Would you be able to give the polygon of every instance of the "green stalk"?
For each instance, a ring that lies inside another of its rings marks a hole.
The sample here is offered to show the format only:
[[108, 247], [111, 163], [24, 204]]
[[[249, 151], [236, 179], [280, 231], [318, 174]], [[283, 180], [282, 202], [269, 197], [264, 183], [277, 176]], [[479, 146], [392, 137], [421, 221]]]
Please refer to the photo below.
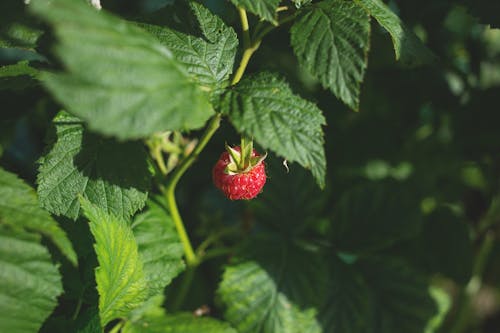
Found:
[[237, 8], [239, 13], [242, 27], [243, 35], [243, 44], [244, 50], [240, 64], [232, 80], [231, 85], [237, 84], [241, 79], [248, 65], [250, 59], [254, 52], [259, 48], [262, 39], [257, 39], [252, 43], [250, 38], [249, 25], [247, 15], [245, 10], [241, 8]]
[[449, 331], [452, 333], [463, 333], [469, 328], [472, 315], [471, 314], [471, 300], [477, 293], [481, 287], [482, 283], [482, 279], [486, 263], [494, 244], [495, 238], [493, 233], [487, 233], [484, 238], [478, 251], [475, 257], [472, 277], [465, 288], [461, 293], [459, 297], [459, 305], [455, 315], [456, 321]]
[[176, 203], [175, 192], [176, 187], [181, 177], [193, 163], [207, 144], [220, 125], [221, 115], [217, 113], [211, 120], [197, 145], [191, 154], [184, 158], [181, 163], [172, 175], [164, 191], [170, 211], [173, 220], [180, 239], [183, 246], [187, 264], [190, 267], [198, 265], [198, 260], [190, 241]]

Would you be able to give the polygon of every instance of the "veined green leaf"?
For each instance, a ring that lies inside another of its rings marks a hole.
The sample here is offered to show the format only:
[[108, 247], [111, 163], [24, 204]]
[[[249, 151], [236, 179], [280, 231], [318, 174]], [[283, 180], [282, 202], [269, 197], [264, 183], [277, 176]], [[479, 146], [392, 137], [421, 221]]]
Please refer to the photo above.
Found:
[[291, 43], [301, 66], [305, 68], [313, 75], [318, 78], [324, 87], [330, 89], [337, 97], [354, 110], [358, 110], [359, 105], [360, 85], [363, 80], [367, 62], [367, 55], [369, 47], [370, 25], [370, 18], [364, 9], [354, 2], [342, 0], [325, 0], [304, 9], [304, 13], [294, 24], [291, 29]]
[[179, 314], [174, 314], [147, 316], [133, 323], [127, 323], [123, 330], [123, 333], [237, 333], [229, 324], [212, 318], [199, 318], [190, 313], [177, 313]]
[[132, 231], [128, 223], [107, 213], [86, 199], [80, 198], [81, 206], [90, 222], [90, 228], [95, 240], [95, 249], [99, 265], [95, 271], [97, 288], [99, 295], [99, 310], [102, 327], [113, 319], [126, 317], [131, 311], [141, 305], [148, 295], [147, 282], [143, 270], [143, 265], [139, 257], [137, 244]]
[[140, 25], [146, 30], [158, 38], [158, 40], [170, 50], [178, 60], [185, 64], [188, 71], [200, 85], [213, 89], [222, 87], [227, 85], [229, 77], [232, 72], [238, 44], [238, 39], [234, 30], [226, 25], [217, 15], [213, 14], [205, 7], [193, 1], [190, 5], [192, 10], [198, 21], [204, 38], [190, 35], [166, 28], [150, 25]]
[[71, 262], [75, 266], [77, 263], [77, 256], [70, 241], [65, 232], [61, 229], [57, 223], [47, 212], [40, 208], [35, 191], [15, 175], [0, 168], [0, 224], [6, 224], [16, 228], [25, 228], [29, 230], [37, 232], [49, 238]]
[[370, 291], [361, 274], [352, 266], [344, 263], [337, 258], [333, 258], [329, 266], [328, 285], [325, 303], [321, 306], [320, 317], [321, 323], [325, 333], [334, 332], [366, 332], [368, 327], [369, 319], [373, 311], [370, 299]]
[[14, 231], [0, 223], [0, 331], [12, 333], [36, 333], [44, 321], [54, 309], [57, 303], [56, 299], [62, 292], [62, 285], [57, 267], [52, 263], [51, 258], [46, 248], [40, 245], [40, 237], [20, 230]]
[[379, 24], [385, 28], [390, 33], [394, 46], [396, 58], [406, 64], [411, 65], [419, 65], [433, 62], [435, 57], [432, 53], [419, 39], [411, 30], [407, 28], [396, 14], [380, 0], [353, 0], [364, 8], [365, 8], [367, 12], [377, 20]]
[[320, 187], [324, 187], [325, 183], [326, 164], [324, 148], [323, 132], [321, 126], [326, 124], [320, 109], [314, 104], [301, 98], [293, 93], [286, 82], [269, 73], [264, 72], [255, 75], [251, 75], [247, 77], [234, 87], [221, 96], [219, 103], [220, 110], [229, 115], [231, 121], [238, 131], [253, 137], [264, 148], [270, 149], [291, 162], [295, 161], [304, 167], [310, 170]]
[[226, 308], [223, 316], [241, 333], [299, 333], [303, 332], [318, 333], [322, 330], [317, 322], [315, 305], [320, 304], [324, 293], [318, 280], [325, 276], [324, 265], [318, 260], [318, 256], [314, 256], [295, 245], [284, 240], [270, 239], [254, 239], [248, 243], [226, 268], [218, 290], [218, 294]]
[[372, 294], [374, 314], [372, 318], [373, 322], [369, 324], [373, 332], [379, 333], [394, 332], [417, 333], [433, 333], [438, 328], [449, 308], [450, 302], [448, 297], [438, 289], [429, 287], [429, 282], [424, 276], [404, 262], [389, 258], [368, 258], [356, 264], [358, 269], [362, 272]]
[[256, 15], [270, 22], [277, 23], [276, 18], [276, 10], [281, 0], [231, 0], [235, 6], [243, 8]]
[[174, 277], [184, 270], [185, 265], [182, 259], [184, 252], [172, 219], [166, 210], [160, 203], [150, 200], [147, 211], [137, 216], [134, 221], [132, 227], [138, 246], [138, 251], [144, 265], [144, 271], [148, 284], [149, 296], [161, 293]]
[[62, 0], [34, 0], [30, 6], [33, 12], [51, 24], [59, 41], [55, 48], [55, 52], [64, 65], [66, 71], [59, 73], [45, 73], [41, 77], [47, 87], [60, 103], [66, 106], [67, 110], [85, 120], [91, 129], [123, 139], [145, 137], [157, 131], [192, 129], [202, 127], [213, 111], [208, 101], [208, 97], [190, 78], [183, 66], [173, 58], [172, 53], [162, 45], [151, 35], [134, 25], [102, 11], [97, 11], [84, 1]]
[[422, 219], [420, 211], [420, 198], [414, 195], [402, 184], [391, 182], [384, 182], [380, 183], [371, 183], [356, 187], [345, 194], [336, 206], [330, 231], [331, 238], [335, 247], [343, 252], [362, 253], [379, 250], [387, 247], [400, 240], [417, 236], [422, 226]]
[[80, 204], [77, 198], [80, 194], [105, 211], [121, 218], [126, 219], [144, 206], [150, 184], [151, 174], [148, 168], [146, 152], [140, 142], [127, 142], [119, 143], [112, 139], [105, 139], [85, 130], [81, 120], [62, 111], [55, 117], [56, 139], [47, 154], [41, 158], [38, 177], [38, 193], [42, 206], [56, 215], [63, 215], [75, 220], [80, 214]]

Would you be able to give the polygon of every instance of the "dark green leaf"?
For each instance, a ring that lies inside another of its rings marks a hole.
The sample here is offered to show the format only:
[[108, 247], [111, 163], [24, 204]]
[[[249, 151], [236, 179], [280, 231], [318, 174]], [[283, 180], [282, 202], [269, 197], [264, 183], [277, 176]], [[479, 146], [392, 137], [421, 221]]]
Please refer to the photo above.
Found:
[[276, 23], [276, 10], [281, 0], [231, 0], [235, 6], [243, 8], [256, 15], [266, 20], [271, 22]]
[[403, 262], [387, 258], [371, 258], [356, 264], [361, 271], [372, 293], [373, 308], [375, 312], [369, 327], [373, 333], [401, 332], [410, 333], [435, 332], [449, 309], [450, 301], [446, 294], [439, 289], [429, 287], [429, 280]]
[[364, 9], [352, 1], [338, 0], [326, 0], [306, 8], [303, 15], [293, 25], [291, 31], [291, 43], [301, 65], [313, 75], [318, 78], [324, 87], [329, 89], [346, 104], [356, 111], [359, 105], [360, 85], [363, 80], [367, 61], [367, 55], [369, 47], [370, 25], [370, 19]]
[[170, 51], [163, 46], [151, 35], [134, 25], [104, 12], [97, 11], [83, 1], [61, 0], [38, 0], [33, 2], [31, 8], [34, 13], [40, 16], [52, 25], [59, 40], [55, 50], [65, 67], [66, 72], [53, 74], [45, 73], [42, 77], [45, 85], [67, 109], [87, 122], [91, 128], [104, 134], [116, 136], [121, 139], [145, 137], [157, 131], [190, 129], [202, 127], [213, 112], [206, 95], [190, 79], [186, 71], [180, 63], [174, 59]]
[[467, 225], [449, 212], [435, 212], [424, 225], [423, 231], [422, 250], [425, 250], [427, 260], [432, 271], [436, 272], [440, 272], [449, 277], [462, 284], [466, 284], [472, 276], [473, 256], [474, 251], [473, 246]]
[[38, 73], [38, 71], [29, 65], [27, 61], [23, 61], [13, 65], [4, 66], [0, 67], [0, 90], [17, 90], [15, 91], [26, 89], [37, 85], [36, 77]]
[[316, 105], [299, 97], [293, 93], [286, 82], [269, 73], [264, 72], [254, 75], [248, 76], [237, 85], [221, 96], [220, 105], [221, 111], [228, 114], [231, 121], [238, 131], [253, 137], [263, 148], [270, 149], [291, 162], [295, 161], [304, 167], [310, 170], [320, 187], [324, 187], [325, 183], [326, 162], [323, 144], [323, 132], [321, 126], [325, 124], [325, 120], [321, 112]]
[[329, 268], [330, 270], [328, 277], [328, 290], [325, 303], [321, 306], [320, 318], [324, 333], [351, 332], [366, 332], [368, 321], [373, 310], [370, 301], [370, 292], [362, 276], [353, 266], [345, 264], [337, 258], [333, 258], [332, 262]]
[[433, 62], [435, 57], [411, 30], [406, 27], [397, 15], [393, 12], [380, 0], [353, 0], [358, 4], [365, 8], [367, 12], [377, 20], [379, 24], [385, 28], [390, 33], [394, 46], [395, 53], [397, 59], [408, 65], [419, 65]]
[[321, 332], [319, 324], [316, 319], [316, 310], [315, 305], [320, 303], [324, 295], [323, 293], [321, 279], [325, 277], [324, 266], [318, 257], [287, 241], [269, 237], [269, 238], [252, 239], [248, 243], [232, 261], [231, 265], [227, 266], [217, 293], [225, 306], [224, 317], [241, 333], [293, 333], [306, 332], [310, 333]]
[[135, 218], [132, 228], [138, 245], [139, 254], [144, 265], [144, 272], [148, 283], [149, 297], [161, 292], [185, 267], [182, 257], [184, 252], [172, 219], [170, 215], [160, 203], [150, 200], [148, 206], [148, 210]]
[[143, 303], [148, 294], [147, 283], [143, 270], [143, 265], [139, 257], [137, 244], [130, 226], [127, 222], [108, 214], [96, 206], [92, 205], [90, 201], [81, 198], [81, 204], [85, 214], [90, 222], [90, 228], [95, 240], [94, 246], [99, 264], [95, 271], [97, 288], [99, 295], [99, 312], [103, 328], [107, 323], [116, 318], [124, 318], [134, 309]]
[[41, 203], [46, 209], [57, 215], [62, 215], [75, 219], [79, 216], [80, 210], [78, 195], [83, 196], [104, 210], [117, 216], [126, 219], [144, 206], [147, 196], [147, 192], [150, 186], [151, 174], [148, 168], [146, 151], [139, 142], [127, 142], [119, 143], [111, 139], [105, 139], [85, 130], [79, 119], [62, 112], [54, 120], [56, 131], [56, 140], [46, 155], [41, 158], [38, 177], [38, 192]]
[[75, 265], [77, 264], [77, 256], [70, 241], [65, 233], [46, 211], [40, 208], [35, 191], [21, 180], [15, 175], [0, 168], [0, 223], [4, 223], [16, 228], [25, 228], [29, 230], [37, 232], [51, 239], [64, 255]]
[[36, 333], [44, 321], [54, 309], [57, 303], [56, 298], [63, 292], [59, 273], [56, 266], [52, 263], [51, 258], [46, 248], [40, 245], [40, 237], [19, 230], [15, 232], [0, 223], [0, 331], [11, 333]]
[[345, 194], [337, 204], [331, 227], [331, 238], [335, 247], [342, 251], [358, 253], [378, 250], [389, 246], [400, 240], [409, 238], [418, 235], [422, 223], [420, 211], [420, 201], [418, 196], [412, 195], [406, 186], [395, 182], [387, 182], [383, 183], [370, 183], [355, 188]]
[[310, 176], [305, 170], [296, 165], [291, 165], [288, 170], [283, 166], [282, 161], [273, 155], [269, 155], [265, 162], [267, 175], [270, 180], [266, 185], [264, 191], [255, 199], [250, 201], [252, 211], [255, 215], [255, 220], [259, 223], [264, 223], [273, 227], [283, 233], [295, 235], [307, 229], [312, 223], [316, 223], [322, 217], [323, 209], [325, 206], [327, 198], [314, 183], [310, 181]]
[[146, 25], [140, 25], [146, 30], [156, 36], [161, 43], [171, 50], [175, 57], [184, 64], [189, 72], [199, 84], [210, 89], [215, 89], [227, 85], [229, 77], [232, 72], [238, 44], [237, 36], [234, 30], [226, 25], [218, 16], [213, 14], [206, 8], [194, 2], [191, 5], [192, 10], [198, 21], [203, 34], [203, 38], [164, 28], [158, 26]]

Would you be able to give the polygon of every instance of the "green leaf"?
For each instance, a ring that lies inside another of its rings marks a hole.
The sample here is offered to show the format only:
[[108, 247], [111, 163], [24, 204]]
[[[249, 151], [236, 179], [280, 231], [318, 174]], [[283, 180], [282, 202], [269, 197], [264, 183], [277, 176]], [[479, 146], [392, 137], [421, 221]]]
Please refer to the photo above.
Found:
[[266, 160], [266, 172], [269, 179], [273, 179], [266, 186], [264, 191], [256, 198], [249, 202], [256, 221], [271, 226], [281, 233], [295, 236], [303, 231], [307, 232], [309, 227], [323, 217], [323, 210], [326, 205], [327, 197], [314, 183], [310, 181], [310, 177], [308, 173], [297, 165], [291, 165], [288, 170], [283, 166], [282, 161], [274, 156], [269, 156]]
[[320, 313], [320, 319], [324, 332], [366, 332], [368, 322], [367, 318], [370, 318], [372, 311], [372, 305], [370, 301], [370, 291], [362, 276], [353, 266], [346, 264], [334, 257], [329, 267], [328, 284], [326, 302], [322, 305]]
[[430, 63], [435, 60], [435, 56], [420, 40], [411, 30], [407, 28], [396, 14], [380, 0], [353, 0], [358, 4], [365, 8], [367, 12], [377, 20], [379, 24], [387, 30], [390, 34], [393, 42], [396, 58], [407, 65], [417, 65]]
[[161, 293], [165, 287], [171, 282], [174, 277], [184, 270], [185, 265], [182, 259], [184, 252], [172, 219], [170, 215], [160, 203], [152, 200], [148, 202], [148, 210], [135, 218], [132, 228], [137, 241], [139, 254], [144, 265], [144, 271], [148, 284], [149, 296]]
[[28, 50], [34, 50], [36, 46], [38, 40], [43, 32], [40, 30], [30, 26], [26, 24], [24, 24], [28, 22], [12, 22], [0, 29], [0, 48], [16, 48]]
[[187, 34], [166, 28], [150, 25], [140, 25], [146, 30], [158, 38], [161, 43], [171, 50], [174, 55], [179, 61], [183, 63], [189, 72], [200, 85], [213, 89], [227, 86], [229, 77], [233, 70], [234, 61], [238, 44], [238, 39], [234, 30], [226, 25], [218, 16], [213, 14], [206, 8], [194, 2], [190, 4], [193, 12], [199, 22], [200, 28], [203, 34], [203, 38]]
[[132, 323], [131, 322], [127, 323], [122, 332], [125, 333], [207, 333], [237, 333], [229, 324], [210, 318], [200, 318], [196, 317], [191, 313], [180, 313], [175, 314], [148, 316]]
[[130, 226], [126, 222], [107, 213], [84, 198], [81, 198], [81, 205], [86, 216], [90, 221], [90, 228], [95, 240], [95, 249], [99, 265], [96, 269], [96, 280], [99, 297], [99, 310], [101, 321], [103, 327], [110, 321], [116, 318], [124, 318], [134, 309], [143, 303], [148, 294], [147, 283], [143, 270], [143, 265], [139, 257], [137, 244]]
[[[430, 273], [440, 273], [452, 279], [459, 284], [465, 285], [470, 279], [472, 274], [474, 249], [469, 230], [468, 225], [447, 209], [441, 208], [434, 212], [428, 217], [423, 225], [422, 233], [415, 241], [410, 243], [410, 248], [405, 248], [403, 243], [403, 254], [409, 250], [409, 259]], [[402, 249], [397, 249], [399, 253]]]
[[281, 0], [230, 0], [235, 6], [243, 8], [248, 11], [260, 17], [265, 20], [269, 21], [275, 24], [277, 23], [276, 16], [276, 10]]
[[36, 79], [38, 72], [35, 68], [31, 67], [27, 61], [23, 61], [13, 65], [3, 66], [0, 67], [0, 90], [13, 90], [17, 91], [29, 88], [38, 85], [38, 81]]
[[323, 86], [329, 89], [340, 99], [352, 109], [358, 110], [359, 105], [360, 85], [363, 80], [367, 62], [367, 55], [369, 47], [370, 25], [370, 19], [365, 10], [354, 2], [342, 0], [325, 0], [305, 8], [303, 14], [294, 24], [291, 29], [291, 43], [300, 65], [305, 68], [314, 76], [319, 79]]
[[76, 325], [76, 333], [102, 333], [103, 331], [100, 320], [99, 313], [97, 308], [91, 308], [85, 312], [82, 317], [78, 318]]
[[38, 331], [44, 321], [58, 304], [56, 298], [63, 292], [59, 273], [57, 267], [52, 263], [51, 258], [46, 248], [40, 245], [40, 236], [23, 232], [19, 230], [15, 232], [4, 225], [0, 223], [0, 331], [12, 333], [33, 333]]
[[112, 139], [105, 139], [85, 130], [80, 120], [62, 111], [54, 119], [56, 138], [48, 153], [41, 158], [38, 177], [38, 193], [42, 206], [55, 215], [63, 215], [75, 220], [80, 214], [80, 204], [77, 198], [80, 194], [102, 209], [121, 218], [126, 219], [144, 206], [150, 185], [151, 177], [147, 161], [147, 153], [140, 142], [127, 142], [119, 143]]
[[331, 239], [335, 247], [341, 251], [357, 253], [375, 251], [389, 246], [400, 240], [409, 238], [418, 235], [422, 225], [422, 220], [420, 210], [420, 201], [418, 197], [412, 196], [412, 192], [405, 185], [394, 182], [387, 182], [383, 183], [371, 183], [353, 188], [343, 196], [336, 206], [330, 231]]
[[258, 239], [252, 239], [240, 252], [225, 269], [218, 293], [222, 302], [226, 306], [224, 317], [241, 333], [253, 332], [264, 333], [293, 333], [306, 332], [311, 333], [322, 332], [316, 317], [315, 304], [320, 304], [323, 297], [323, 291], [318, 280], [325, 276], [324, 266], [318, 258], [310, 253], [287, 241], [269, 237]]
[[31, 231], [37, 232], [49, 238], [60, 250], [68, 259], [72, 264], [77, 265], [77, 256], [70, 241], [65, 232], [61, 229], [57, 223], [47, 212], [40, 208], [35, 191], [15, 175], [0, 168], [0, 222], [16, 228], [25, 228]]
[[410, 333], [432, 333], [438, 328], [449, 308], [450, 302], [443, 292], [435, 288], [430, 288], [427, 278], [403, 262], [395, 259], [378, 257], [380, 258], [370, 258], [356, 264], [364, 276], [366, 282], [371, 289], [374, 313], [370, 326], [373, 333], [401, 332]]
[[222, 95], [219, 104], [221, 111], [229, 115], [231, 121], [238, 131], [254, 138], [263, 148], [271, 150], [291, 162], [296, 161], [305, 168], [310, 169], [319, 186], [324, 188], [325, 182], [326, 164], [324, 148], [323, 132], [321, 126], [325, 124], [325, 120], [319, 108], [314, 104], [301, 98], [297, 95], [293, 94], [288, 84], [269, 73], [264, 72], [254, 75], [248, 76], [237, 85]]
[[97, 11], [83, 1], [61, 0], [38, 0], [32, 2], [31, 10], [52, 25], [59, 40], [55, 51], [67, 71], [60, 73], [46, 73], [42, 75], [44, 83], [58, 101], [65, 105], [68, 111], [80, 117], [88, 123], [90, 128], [107, 135], [112, 135], [121, 139], [146, 137], [157, 131], [192, 129], [202, 127], [213, 112], [207, 97], [196, 84], [192, 82], [183, 66], [173, 58], [172, 53], [158, 42], [156, 38], [134, 25], [102, 11]]

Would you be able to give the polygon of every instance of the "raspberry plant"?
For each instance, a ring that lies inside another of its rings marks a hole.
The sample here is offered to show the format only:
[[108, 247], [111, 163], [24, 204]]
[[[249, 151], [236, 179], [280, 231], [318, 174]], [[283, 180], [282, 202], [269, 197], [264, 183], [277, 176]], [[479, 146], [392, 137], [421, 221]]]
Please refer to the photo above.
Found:
[[[498, 226], [500, 220], [498, 115], [484, 106], [491, 100], [497, 104], [500, 39], [496, 5], [481, 1], [410, 2], [373, 0], [232, 0], [228, 1], [148, 0], [134, 2], [70, 0], [4, 0], [0, 6], [0, 85], [3, 117], [0, 138], [0, 332], [97, 332], [256, 333], [372, 333], [490, 332], [486, 318], [498, 315], [500, 275], [494, 264], [499, 255]], [[487, 311], [477, 305], [484, 295], [495, 305]], [[406, 26], [396, 13], [400, 9], [413, 19]]]

